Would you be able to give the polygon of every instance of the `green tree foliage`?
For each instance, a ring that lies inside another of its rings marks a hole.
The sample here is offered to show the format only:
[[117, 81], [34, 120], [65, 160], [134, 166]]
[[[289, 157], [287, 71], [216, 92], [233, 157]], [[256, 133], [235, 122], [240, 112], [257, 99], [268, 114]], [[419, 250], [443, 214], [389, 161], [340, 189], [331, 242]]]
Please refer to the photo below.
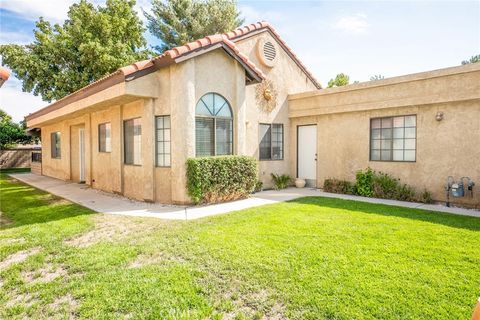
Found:
[[466, 60], [465, 60], [461, 62], [463, 66], [464, 65], [469, 64], [476, 63], [480, 62], [480, 54], [478, 55], [472, 56], [470, 59]]
[[147, 26], [151, 33], [162, 41], [162, 45], [155, 47], [160, 53], [171, 48], [187, 43], [206, 36], [231, 31], [240, 26], [245, 21], [240, 18], [240, 13], [237, 9], [237, 5], [235, 0], [152, 0], [152, 14], [144, 13], [148, 21]]
[[84, 0], [70, 6], [67, 20], [61, 25], [57, 24], [53, 25], [41, 17], [36, 23], [36, 27], [34, 31], [35, 41], [27, 45], [21, 45], [9, 44], [0, 46], [0, 53], [3, 58], [3, 63], [11, 68], [16, 77], [23, 81], [23, 90], [42, 96], [43, 100], [50, 101], [59, 99], [98, 79], [122, 66], [144, 59], [148, 56], [142, 23], [133, 8], [136, 0], [107, 0], [105, 6], [96, 7]]
[[379, 75], [374, 75], [370, 77], [370, 81], [382, 80], [386, 78], [382, 75], [378, 74]]
[[341, 73], [336, 75], [335, 79], [331, 79], [328, 83], [328, 87], [330, 88], [336, 86], [336, 87], [348, 85], [350, 80], [349, 76], [343, 73]]
[[18, 124], [13, 122], [11, 116], [1, 109], [0, 110], [0, 149], [3, 149], [13, 147], [17, 144], [24, 144], [32, 142], [32, 137], [26, 134], [25, 128], [24, 124]]

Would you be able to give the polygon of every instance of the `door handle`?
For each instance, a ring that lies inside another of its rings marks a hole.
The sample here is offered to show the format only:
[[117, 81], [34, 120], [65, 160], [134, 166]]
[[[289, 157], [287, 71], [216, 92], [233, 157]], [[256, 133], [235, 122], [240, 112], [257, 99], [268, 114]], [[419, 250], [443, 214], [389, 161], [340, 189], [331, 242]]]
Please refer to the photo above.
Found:
[[317, 161], [317, 153], [315, 153], [315, 159], [313, 160]]

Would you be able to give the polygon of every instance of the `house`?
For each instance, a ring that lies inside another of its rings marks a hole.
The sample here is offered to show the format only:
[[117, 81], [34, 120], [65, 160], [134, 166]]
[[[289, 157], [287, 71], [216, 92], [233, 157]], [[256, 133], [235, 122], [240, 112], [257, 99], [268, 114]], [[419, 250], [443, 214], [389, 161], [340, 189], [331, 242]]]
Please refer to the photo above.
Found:
[[[443, 186], [447, 176], [469, 176], [480, 182], [479, 148], [480, 136], [480, 66], [473, 65], [428, 72], [338, 88], [324, 89], [269, 24], [259, 22], [222, 35], [210, 36], [165, 52], [160, 56], [124, 67], [26, 117], [29, 129], [41, 130], [43, 152], [41, 174], [61, 179], [83, 182], [95, 188], [146, 201], [181, 204], [190, 202], [186, 189], [186, 160], [191, 157], [237, 154], [255, 156], [259, 161], [259, 177], [267, 187], [271, 186], [270, 173], [284, 173], [305, 178], [310, 186], [322, 186], [325, 178], [332, 177], [354, 179], [355, 171], [368, 166], [398, 175], [406, 183], [432, 191], [436, 199], [444, 198]], [[473, 206], [479, 205], [479, 196], [475, 194], [460, 201]]]

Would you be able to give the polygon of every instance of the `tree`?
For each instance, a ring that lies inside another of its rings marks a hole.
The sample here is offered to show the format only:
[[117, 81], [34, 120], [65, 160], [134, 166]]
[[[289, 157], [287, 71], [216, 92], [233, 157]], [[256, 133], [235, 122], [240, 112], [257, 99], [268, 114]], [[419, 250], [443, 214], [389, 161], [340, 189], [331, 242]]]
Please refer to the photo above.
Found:
[[380, 75], [375, 75], [370, 77], [370, 81], [382, 80], [386, 78], [384, 76], [379, 74]]
[[328, 88], [330, 88], [336, 86], [336, 87], [348, 85], [350, 80], [348, 75], [344, 74], [345, 73], [341, 73], [336, 75], [335, 79], [331, 79], [328, 83]]
[[478, 55], [472, 56], [469, 60], [465, 60], [460, 63], [463, 65], [469, 64], [476, 63], [480, 62], [480, 54]]
[[32, 137], [26, 134], [25, 127], [19, 124], [13, 122], [11, 116], [1, 109], [0, 110], [0, 149], [3, 149], [13, 147], [17, 144], [24, 144], [32, 142]]
[[23, 91], [32, 92], [36, 95], [41, 95], [43, 100], [50, 101], [59, 99], [85, 86], [122, 66], [144, 59], [148, 56], [142, 23], [133, 8], [136, 0], [107, 0], [104, 7], [96, 7], [84, 0], [70, 6], [67, 20], [61, 25], [54, 25], [40, 17], [34, 31], [35, 41], [27, 45], [19, 45], [9, 44], [0, 46], [0, 53], [3, 57], [3, 63], [11, 68], [16, 77], [23, 81]]
[[147, 26], [151, 33], [162, 41], [162, 45], [154, 47], [160, 53], [164, 51], [204, 37], [210, 35], [231, 31], [243, 24], [244, 20], [240, 18], [240, 13], [237, 9], [236, 0], [152, 0], [152, 14], [144, 13], [147, 20]]

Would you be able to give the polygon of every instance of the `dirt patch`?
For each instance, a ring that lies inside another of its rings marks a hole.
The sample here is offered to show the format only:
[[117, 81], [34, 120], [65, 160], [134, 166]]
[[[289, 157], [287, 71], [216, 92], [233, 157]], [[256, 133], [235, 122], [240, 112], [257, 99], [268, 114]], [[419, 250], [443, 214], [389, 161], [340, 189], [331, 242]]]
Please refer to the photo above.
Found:
[[12, 298], [6, 302], [5, 307], [10, 308], [16, 305], [21, 305], [27, 307], [29, 307], [39, 300], [35, 299], [32, 295], [27, 293], [28, 294], [17, 294]]
[[40, 251], [40, 247], [36, 247], [27, 250], [19, 251], [7, 257], [6, 258], [6, 259], [1, 262], [0, 263], [0, 271], [9, 268], [11, 265], [25, 261], [28, 257], [37, 253]]
[[58, 278], [67, 276], [67, 272], [62, 266], [58, 266], [54, 267], [52, 264], [48, 264], [48, 265], [40, 269], [26, 272], [22, 272], [22, 277], [25, 282], [30, 284], [41, 283], [45, 283], [50, 282]]
[[102, 241], [106, 241], [113, 242], [127, 237], [132, 234], [139, 232], [145, 233], [155, 228], [155, 225], [144, 219], [136, 219], [131, 217], [117, 216], [113, 215], [99, 214], [94, 217], [95, 227], [91, 230], [76, 237], [66, 240], [66, 244], [77, 247], [87, 247]]
[[19, 244], [23, 244], [27, 241], [23, 238], [3, 238], [5, 239], [0, 239], [0, 245], [6, 245]]
[[231, 319], [235, 319], [244, 317], [249, 318], [259, 318], [261, 315], [261, 319], [278, 320], [283, 320], [288, 318], [284, 315], [285, 307], [282, 303], [276, 301], [272, 301], [271, 296], [266, 290], [259, 290], [261, 291], [240, 295], [234, 294], [230, 301], [233, 303], [233, 307], [231, 311], [223, 315], [222, 319], [226, 320]]
[[5, 227], [12, 224], [14, 222], [5, 216], [4, 215], [4, 214], [0, 212], [0, 228]]
[[51, 206], [69, 205], [73, 203], [63, 198], [56, 196], [52, 194], [46, 194], [38, 196], [38, 199], [44, 201], [46, 205]]
[[140, 268], [145, 266], [157, 264], [162, 264], [168, 262], [181, 263], [185, 263], [186, 261], [185, 259], [179, 256], [173, 256], [166, 253], [159, 251], [161, 252], [155, 252], [151, 254], [143, 254], [138, 256], [128, 267], [130, 269], [136, 268]]
[[[79, 304], [77, 300], [70, 294], [66, 294], [66, 295], [56, 298], [53, 303], [52, 303], [46, 306], [48, 310], [57, 314], [67, 314], [69, 319], [73, 319], [76, 318], [76, 308], [77, 310]], [[66, 318], [62, 316], [62, 319]]]

